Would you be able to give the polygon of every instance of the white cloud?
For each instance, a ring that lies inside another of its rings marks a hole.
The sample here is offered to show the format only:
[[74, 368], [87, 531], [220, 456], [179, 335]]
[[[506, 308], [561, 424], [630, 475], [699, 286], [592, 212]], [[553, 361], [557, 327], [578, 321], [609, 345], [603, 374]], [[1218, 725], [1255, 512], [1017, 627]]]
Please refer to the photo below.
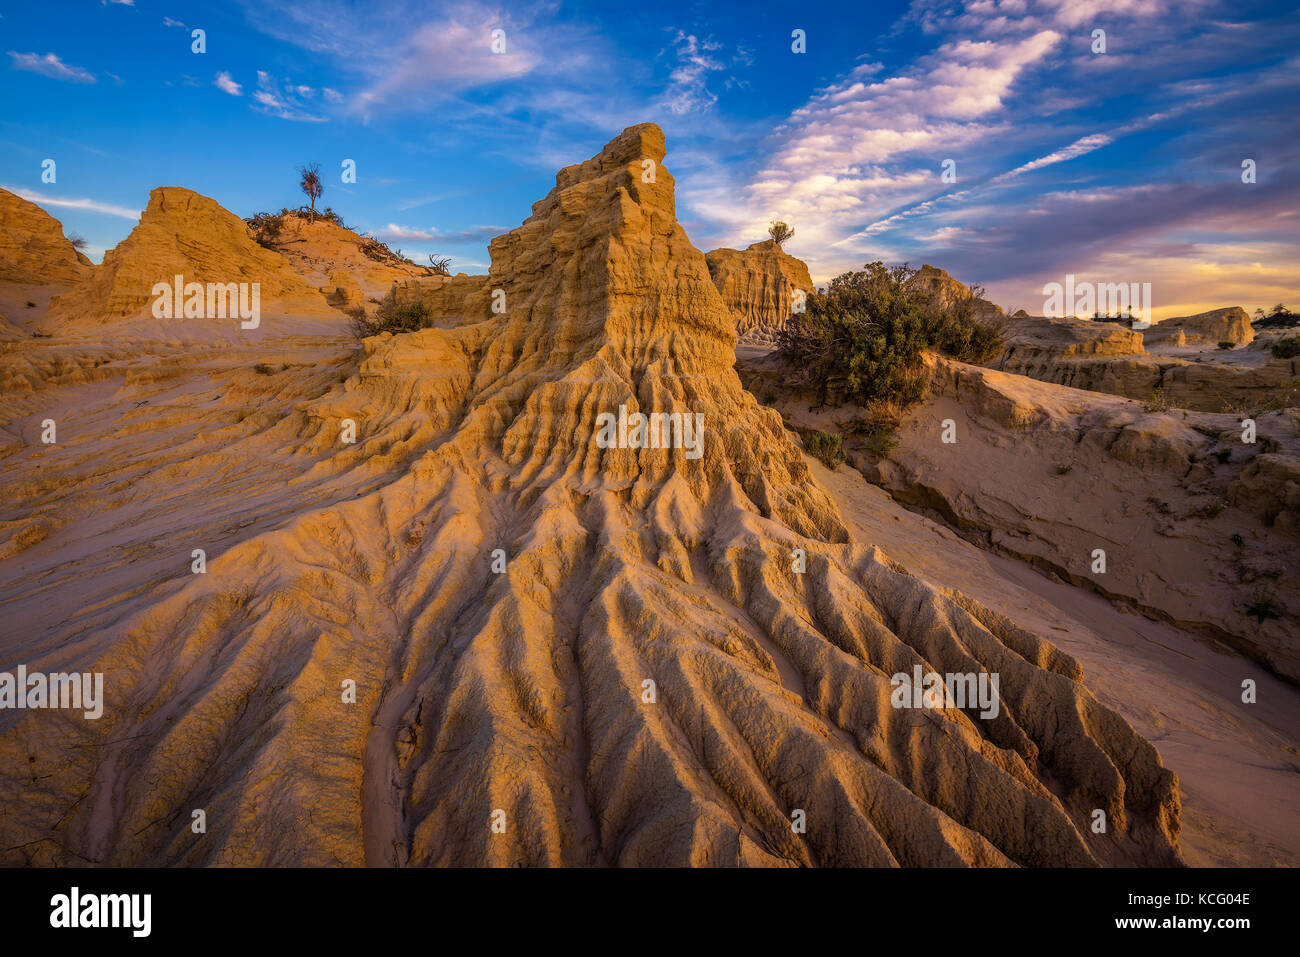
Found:
[[1017, 176], [1023, 173], [1072, 159], [1110, 144], [1113, 140], [1112, 136], [1099, 133], [1083, 137], [1068, 146], [1033, 160], [1002, 175], [999, 179]]
[[272, 116], [298, 122], [325, 122], [326, 118], [308, 111], [299, 96], [298, 91], [302, 89], [311, 89], [289, 83], [283, 92], [278, 83], [269, 73], [259, 70], [257, 74], [259, 90], [252, 94], [252, 98], [258, 105], [254, 109]]
[[168, 27], [173, 27], [184, 28], [185, 24], [168, 16], [164, 16], [162, 23]]
[[675, 48], [678, 64], [670, 73], [668, 86], [661, 99], [662, 104], [671, 112], [678, 115], [711, 109], [718, 97], [707, 88], [708, 74], [725, 69], [725, 64], [714, 55], [721, 47], [720, 43], [703, 40], [678, 30], [674, 39]]
[[379, 232], [382, 238], [392, 240], [418, 241], [461, 242], [482, 242], [508, 231], [507, 227], [491, 226], [474, 226], [467, 229], [451, 232], [444, 232], [435, 228], [424, 229], [389, 223]]
[[3, 188], [29, 201], [44, 207], [59, 207], [84, 210], [134, 220], [139, 220], [141, 211], [88, 199], [72, 199], [48, 196], [20, 187], [4, 185]]
[[812, 97], [774, 132], [769, 162], [741, 184], [711, 184], [707, 194], [687, 187], [691, 206], [730, 228], [727, 239], [736, 244], [762, 233], [768, 220], [779, 217], [797, 225], [797, 254], [833, 267], [854, 265], [867, 238], [895, 221], [897, 209], [929, 203], [945, 189], [939, 178], [942, 159], [970, 156], [969, 147], [995, 142], [1012, 128], [1005, 106], [1018, 79], [1049, 55], [1062, 38], [1055, 31], [1045, 30], [1017, 40], [961, 40], [943, 44], [906, 71], [884, 76], [878, 63], [863, 63]]
[[13, 68], [37, 73], [55, 79], [81, 83], [93, 83], [97, 82], [93, 73], [82, 68], [65, 64], [52, 52], [41, 56], [35, 53], [21, 54], [10, 50], [8, 55], [13, 59]]
[[242, 96], [242, 86], [238, 83], [234, 81], [229, 72], [222, 71], [217, 76], [213, 84], [223, 91], [234, 96]]
[[[364, 116], [381, 109], [416, 109], [471, 89], [482, 88], [527, 76], [568, 77], [588, 83], [606, 65], [597, 52], [606, 42], [589, 27], [546, 20], [555, 11], [553, 6], [503, 9], [470, 0], [433, 5], [394, 0], [368, 8], [364, 16], [338, 0], [301, 0], [293, 4], [267, 4], [262, 0], [240, 0], [250, 25], [278, 39], [336, 59], [348, 73], [362, 77], [357, 89], [346, 91], [349, 109]], [[498, 29], [505, 31], [505, 53], [493, 53], [492, 32]], [[322, 94], [329, 103], [345, 99], [336, 91]]]

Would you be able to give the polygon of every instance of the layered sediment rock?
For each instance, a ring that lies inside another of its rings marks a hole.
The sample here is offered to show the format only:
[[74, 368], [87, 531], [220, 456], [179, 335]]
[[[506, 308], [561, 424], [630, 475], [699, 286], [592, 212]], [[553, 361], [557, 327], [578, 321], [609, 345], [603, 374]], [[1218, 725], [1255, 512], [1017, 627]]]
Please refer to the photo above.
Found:
[[1226, 307], [1191, 316], [1166, 319], [1152, 326], [1143, 333], [1145, 342], [1149, 345], [1194, 346], [1208, 345], [1215, 346], [1221, 342], [1230, 342], [1236, 345], [1246, 345], [1254, 340], [1254, 329], [1246, 312], [1240, 307]]
[[124, 241], [106, 252], [102, 263], [86, 283], [52, 301], [50, 317], [75, 323], [143, 315], [154, 298], [152, 290], [157, 282], [173, 283], [175, 275], [183, 275], [185, 283], [259, 283], [261, 302], [298, 296], [318, 301], [320, 295], [291, 269], [284, 257], [257, 244], [243, 221], [211, 199], [182, 187], [166, 187], [153, 190], [140, 222]]
[[[645, 124], [626, 130], [593, 159], [564, 169], [521, 227], [491, 241], [492, 273], [461, 302], [503, 290], [504, 312], [474, 306], [448, 327], [368, 339], [358, 373], [239, 448], [239, 456], [291, 457], [303, 472], [283, 490], [305, 502], [302, 512], [208, 560], [207, 572], [120, 598], [73, 617], [72, 630], [95, 618], [113, 639], [89, 666], [108, 676], [105, 716], [95, 723], [53, 712], [0, 715], [0, 788], [25, 790], [22, 813], [0, 819], [0, 846], [9, 861], [225, 864], [1027, 865], [1162, 864], [1177, 862], [1178, 790], [1152, 745], [1083, 688], [1079, 664], [1046, 641], [961, 595], [916, 577], [869, 543], [855, 542], [775, 413], [759, 406], [734, 373], [735, 326], [705, 263], [678, 223], [661, 130]], [[999, 678], [999, 708], [989, 717], [976, 705], [899, 708], [892, 675], [922, 673]], [[700, 418], [699, 442], [602, 441], [602, 418], [621, 412]], [[192, 808], [206, 809], [207, 834], [189, 829]], [[656, 161], [656, 182], [641, 182], [643, 160]], [[1096, 809], [1108, 815], [1105, 835], [1090, 829]], [[350, 420], [358, 441], [339, 443]]]
[[[1272, 408], [1298, 373], [1295, 360], [1276, 360], [1247, 363], [1230, 362], [1215, 351], [1199, 357], [1177, 357], [1148, 354], [1144, 342], [1158, 326], [1140, 333], [1117, 324], [1070, 319], [1020, 318], [1009, 323], [1007, 343], [1002, 355], [991, 364], [997, 369], [1061, 385], [1136, 399], [1147, 399], [1160, 389], [1165, 402], [1180, 408], [1216, 413], [1232, 408]], [[1211, 323], [1206, 325], [1211, 335], [1221, 331]], [[1175, 330], [1175, 336], [1184, 336], [1183, 330]], [[1162, 344], [1178, 341], [1166, 338]]]
[[0, 188], [0, 280], [31, 284], [67, 284], [80, 282], [91, 274], [93, 266], [89, 259], [77, 250], [64, 235], [61, 224], [38, 206]]
[[[1257, 442], [1243, 443], [1238, 415], [1150, 411], [1135, 403], [1058, 388], [989, 370], [936, 358], [932, 395], [898, 432], [899, 447], [879, 462], [868, 456], [860, 463], [868, 476], [908, 505], [932, 510], [983, 544], [1023, 559], [1193, 633], [1212, 637], [1260, 662], [1292, 682], [1300, 682], [1300, 632], [1293, 615], [1258, 621], [1246, 610], [1258, 592], [1281, 600], [1300, 593], [1300, 581], [1290, 559], [1300, 548], [1300, 433], [1287, 414], [1274, 412], [1259, 417]], [[952, 447], [937, 441], [942, 421], [953, 421], [959, 441]], [[1105, 568], [1094, 568], [1097, 547], [1105, 551]], [[1029, 473], [1016, 463], [1037, 463]]]
[[705, 254], [708, 271], [726, 306], [734, 316], [738, 335], [743, 342], [771, 343], [791, 315], [796, 290], [807, 296], [815, 290], [805, 262], [787, 254], [771, 239], [753, 244], [743, 251], [723, 248], [713, 250]]
[[379, 246], [372, 240], [334, 222], [321, 218], [311, 219], [294, 211], [282, 216], [280, 229], [273, 243], [274, 251], [284, 256], [292, 270], [311, 285], [318, 288], [335, 301], [346, 299], [345, 305], [354, 306], [369, 298], [380, 298], [394, 283], [430, 274], [431, 269], [401, 259]]
[[[971, 296], [971, 289], [954, 278], [943, 269], [925, 264], [917, 272], [910, 282], [913, 287], [924, 290], [944, 309], [950, 308], [957, 301]], [[986, 322], [999, 320], [1005, 317], [1005, 310], [984, 298], [975, 298], [973, 314], [975, 318]]]

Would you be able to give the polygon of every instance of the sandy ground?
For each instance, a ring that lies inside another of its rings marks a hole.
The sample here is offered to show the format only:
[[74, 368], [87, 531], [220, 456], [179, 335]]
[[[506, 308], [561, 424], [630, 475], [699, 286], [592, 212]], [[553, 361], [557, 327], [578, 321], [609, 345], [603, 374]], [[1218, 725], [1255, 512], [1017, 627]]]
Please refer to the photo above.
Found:
[[[844, 465], [831, 472], [810, 456], [807, 460], [819, 483], [830, 491], [860, 540], [879, 543], [886, 553], [919, 576], [958, 589], [1053, 641], [1085, 665], [1085, 685], [1156, 745], [1164, 763], [1178, 774], [1183, 797], [1181, 847], [1188, 864], [1232, 866], [1289, 865], [1300, 863], [1300, 752], [1300, 693], [1255, 664], [1231, 654], [1221, 653], [1168, 625], [1118, 610], [1100, 596], [1054, 581], [1025, 564], [980, 550], [933, 521], [899, 507], [887, 494]], [[1239, 682], [1242, 675], [1255, 679], [1259, 693], [1256, 705], [1241, 704]]]

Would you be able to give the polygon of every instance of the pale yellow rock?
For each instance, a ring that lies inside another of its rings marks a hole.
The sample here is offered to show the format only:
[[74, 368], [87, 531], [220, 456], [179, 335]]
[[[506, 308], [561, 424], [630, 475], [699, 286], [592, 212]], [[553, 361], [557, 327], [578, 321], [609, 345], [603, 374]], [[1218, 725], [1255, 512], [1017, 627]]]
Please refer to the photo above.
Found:
[[792, 314], [795, 291], [800, 291], [805, 298], [813, 293], [814, 286], [805, 263], [786, 253], [772, 240], [752, 244], [744, 251], [722, 248], [705, 253], [709, 273], [725, 304], [735, 318], [737, 333], [743, 342], [771, 342]]
[[[959, 299], [963, 299], [972, 295], [969, 287], [950, 276], [945, 270], [925, 263], [910, 280], [911, 286], [926, 291], [940, 307], [947, 309]], [[978, 298], [974, 304], [974, 318], [987, 322], [1001, 320], [1005, 315], [1004, 309], [983, 298]]]
[[1197, 344], [1207, 344], [1215, 346], [1220, 342], [1230, 342], [1236, 345], [1246, 345], [1254, 341], [1254, 329], [1245, 310], [1240, 307], [1226, 307], [1191, 316], [1166, 319], [1152, 326], [1143, 333], [1145, 341], [1149, 344], [1169, 342], [1181, 346]]
[[273, 244], [274, 251], [284, 256], [292, 270], [313, 286], [323, 287], [328, 294], [342, 287], [349, 296], [349, 304], [354, 305], [365, 299], [382, 297], [393, 283], [430, 274], [431, 268], [401, 260], [352, 230], [318, 217], [314, 222], [306, 215], [291, 212], [282, 217], [280, 231]]

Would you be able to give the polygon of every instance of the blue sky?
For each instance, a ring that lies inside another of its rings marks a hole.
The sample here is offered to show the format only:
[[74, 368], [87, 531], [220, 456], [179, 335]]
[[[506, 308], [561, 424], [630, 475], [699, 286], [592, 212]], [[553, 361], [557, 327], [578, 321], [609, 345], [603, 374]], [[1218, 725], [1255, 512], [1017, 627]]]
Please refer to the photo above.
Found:
[[[39, 203], [88, 241], [93, 259], [126, 236], [153, 186], [182, 185], [210, 196], [240, 215], [302, 203], [295, 169], [319, 161], [327, 187], [321, 202], [418, 260], [435, 251], [468, 273], [487, 270], [487, 238], [521, 223], [563, 166], [586, 158], [623, 127], [650, 119], [664, 127], [678, 192], [679, 217], [697, 247], [743, 246], [763, 238], [769, 220], [783, 218], [797, 229], [786, 250], [806, 260], [818, 282], [873, 259], [938, 264], [1007, 307], [1042, 312], [1042, 286], [1071, 272], [1084, 281], [1151, 282], [1157, 319], [1222, 305], [1300, 304], [1300, 18], [1290, 3], [1132, 0], [980, 0], [970, 3], [586, 3], [212, 2], [50, 2], [4, 5], [0, 26], [0, 184]], [[342, 160], [356, 160], [357, 183], [340, 182]], [[1257, 183], [1241, 183], [1242, 160], [1255, 160]], [[56, 160], [57, 182], [41, 182], [41, 162]], [[194, 28], [206, 30], [206, 53], [191, 52]], [[493, 29], [505, 30], [506, 53], [491, 52]], [[791, 51], [795, 29], [806, 31], [806, 54]], [[942, 181], [944, 160], [955, 163], [956, 182]], [[1098, 29], [1105, 31], [1106, 53], [1091, 50]]]

